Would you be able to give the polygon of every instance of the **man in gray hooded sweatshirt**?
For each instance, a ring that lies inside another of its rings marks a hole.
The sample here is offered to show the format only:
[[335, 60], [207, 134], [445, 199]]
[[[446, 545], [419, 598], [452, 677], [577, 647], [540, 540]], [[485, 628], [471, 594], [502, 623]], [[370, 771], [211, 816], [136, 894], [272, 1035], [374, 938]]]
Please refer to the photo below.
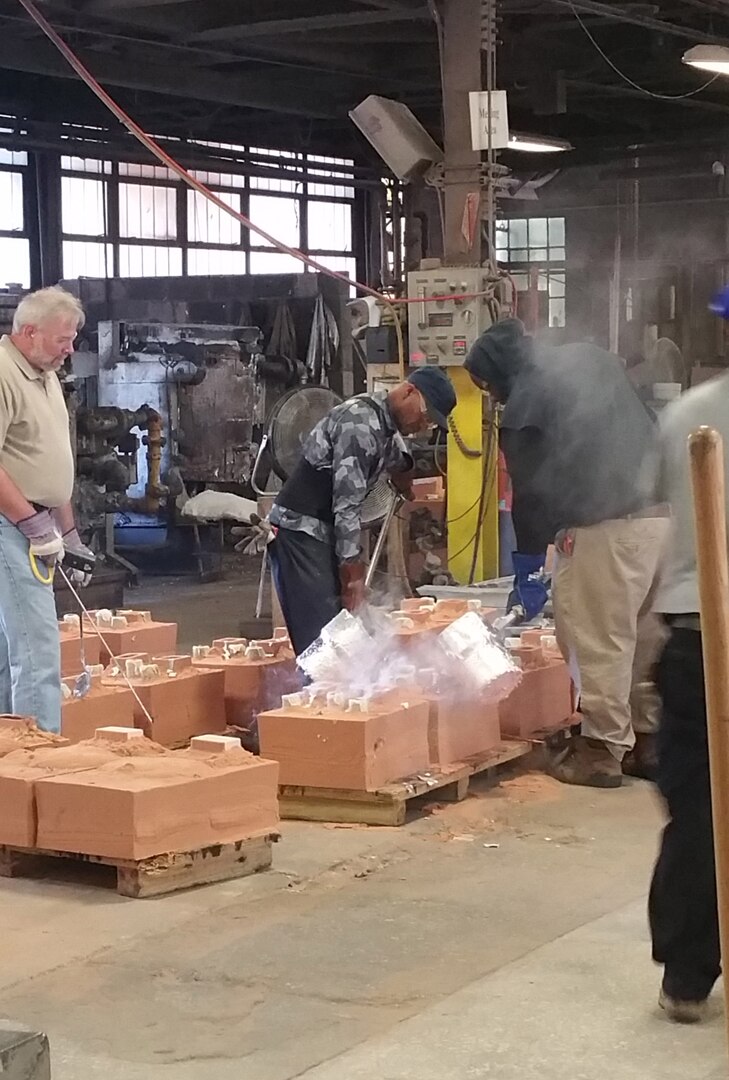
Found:
[[509, 606], [521, 605], [529, 619], [540, 613], [548, 594], [540, 578], [548, 545], [554, 542], [559, 553], [553, 579], [553, 598], [557, 636], [564, 655], [579, 665], [582, 731], [550, 765], [551, 774], [566, 783], [603, 787], [620, 787], [623, 771], [649, 776], [653, 765], [657, 708], [645, 668], [654, 657], [643, 655], [643, 623], [649, 624], [651, 594], [669, 522], [667, 508], [657, 506], [645, 478], [656, 451], [655, 424], [636, 393], [619, 358], [591, 344], [550, 347], [535, 343], [518, 319], [508, 319], [491, 326], [473, 346], [464, 364], [475, 383], [503, 405], [499, 438], [513, 486], [513, 521], [518, 548], [514, 555], [515, 585]]

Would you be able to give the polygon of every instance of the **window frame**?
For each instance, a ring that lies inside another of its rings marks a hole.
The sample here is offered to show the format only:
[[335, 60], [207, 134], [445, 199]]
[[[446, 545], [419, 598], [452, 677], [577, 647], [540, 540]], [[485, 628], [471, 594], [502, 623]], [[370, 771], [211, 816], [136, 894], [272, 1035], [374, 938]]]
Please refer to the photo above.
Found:
[[[24, 163], [4, 162], [0, 163], [0, 172], [21, 175], [22, 221], [22, 229], [6, 229], [0, 228], [0, 239], [15, 239], [24, 241], [27, 249], [28, 263], [28, 276], [27, 287], [30, 287], [33, 271], [33, 254], [31, 248], [31, 232], [29, 226], [29, 209], [31, 205], [30, 190], [31, 178], [27, 151], [6, 151], [15, 154], [22, 154], [25, 158]], [[0, 287], [4, 287], [9, 282], [0, 282]]]
[[[241, 243], [233, 244], [193, 240], [188, 207], [189, 186], [180, 180], [131, 175], [124, 171], [131, 165], [103, 158], [78, 159], [75, 155], [63, 154], [70, 161], [65, 166], [61, 160], [61, 177], [76, 177], [97, 180], [105, 184], [106, 234], [98, 237], [65, 232], [61, 226], [61, 242], [88, 242], [106, 244], [111, 251], [112, 277], [120, 277], [120, 252], [123, 245], [178, 248], [182, 251], [182, 276], [189, 276], [189, 253], [196, 250], [245, 253], [245, 274], [251, 274], [251, 257], [258, 253], [272, 254], [277, 250], [263, 242], [255, 233], [241, 225]], [[330, 258], [350, 259], [356, 264], [356, 188], [351, 185], [352, 174], [340, 170], [354, 168], [354, 162], [348, 159], [318, 160], [318, 155], [273, 150], [265, 152], [265, 164], [292, 171], [291, 181], [297, 185], [298, 191], [274, 191], [260, 183], [267, 178], [252, 171], [225, 171], [226, 161], [210, 161], [208, 168], [197, 163], [191, 171], [216, 175], [216, 180], [205, 185], [218, 195], [235, 194], [240, 197], [241, 213], [250, 218], [251, 197], [257, 195], [296, 201], [299, 226], [299, 243], [291, 245], [315, 260]], [[172, 188], [177, 192], [176, 237], [168, 239], [134, 238], [120, 235], [120, 192], [123, 183]], [[348, 207], [351, 223], [350, 248], [329, 247], [309, 248], [307, 232], [309, 202], [326, 203]], [[348, 196], [319, 194], [322, 185], [350, 191]], [[74, 161], [101, 162], [101, 167], [92, 170], [71, 167]], [[224, 147], [244, 152], [249, 166], [254, 165], [253, 158], [263, 152], [243, 148]], [[302, 262], [300, 272], [316, 272]], [[311, 185], [316, 185], [316, 194], [308, 192]], [[230, 162], [242, 168], [243, 162]], [[226, 176], [232, 179], [228, 185], [224, 181]], [[272, 180], [286, 180], [281, 175]]]
[[[545, 277], [545, 287], [538, 289], [539, 293], [547, 292], [547, 329], [563, 329], [566, 325], [567, 312], [566, 285], [567, 262], [566, 258], [567, 234], [567, 220], [564, 215], [556, 214], [522, 215], [510, 214], [498, 218], [496, 229], [497, 239], [495, 254], [496, 261], [505, 267], [517, 282], [529, 277], [530, 272], [536, 268], [540, 277]], [[531, 222], [545, 222], [547, 226], [546, 233], [546, 244], [539, 242], [531, 243]], [[517, 222], [526, 224], [525, 243], [511, 243], [511, 227]], [[551, 242], [550, 234], [553, 222], [561, 222], [562, 241]], [[552, 323], [552, 313], [558, 309], [561, 302], [561, 312], [556, 323]], [[552, 293], [553, 282], [561, 286], [561, 292]], [[506, 244], [500, 244], [498, 240], [499, 234], [506, 236]], [[527, 258], [516, 258], [515, 253], [525, 253]], [[537, 252], [546, 254], [546, 258], [537, 257]], [[562, 254], [552, 257], [554, 251]]]

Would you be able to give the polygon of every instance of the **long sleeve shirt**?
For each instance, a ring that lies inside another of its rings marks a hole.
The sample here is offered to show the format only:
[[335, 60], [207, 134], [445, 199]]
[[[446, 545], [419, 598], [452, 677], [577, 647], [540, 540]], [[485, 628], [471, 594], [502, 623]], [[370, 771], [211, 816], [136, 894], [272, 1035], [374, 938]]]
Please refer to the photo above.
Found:
[[270, 514], [270, 521], [275, 526], [305, 533], [322, 542], [334, 545], [338, 563], [357, 561], [361, 556], [361, 508], [367, 495], [373, 488], [383, 472], [404, 472], [412, 463], [389, 409], [386, 391], [371, 395], [380, 408], [374, 408], [366, 396], [351, 398], [332, 409], [314, 429], [304, 445], [303, 457], [315, 470], [330, 470], [332, 481], [332, 506], [333, 524], [275, 503]]
[[641, 482], [643, 463], [655, 453], [656, 427], [628, 379], [620, 359], [592, 345], [574, 345], [557, 348], [536, 347], [534, 360], [519, 371], [504, 408], [500, 428], [500, 442], [513, 486], [512, 514], [519, 553], [540, 555], [561, 529], [589, 526], [624, 516], [656, 501], [654, 493], [644, 491]]
[[[729, 374], [724, 374], [690, 390], [661, 414], [658, 496], [670, 504], [672, 515], [672, 528], [659, 579], [654, 608], [658, 612], [668, 614], [694, 614], [699, 612], [699, 600], [694, 519], [688, 441], [690, 434], [702, 426], [708, 426], [718, 431], [723, 441], [726, 474], [729, 478]], [[728, 486], [726, 514], [729, 529], [729, 490]]]

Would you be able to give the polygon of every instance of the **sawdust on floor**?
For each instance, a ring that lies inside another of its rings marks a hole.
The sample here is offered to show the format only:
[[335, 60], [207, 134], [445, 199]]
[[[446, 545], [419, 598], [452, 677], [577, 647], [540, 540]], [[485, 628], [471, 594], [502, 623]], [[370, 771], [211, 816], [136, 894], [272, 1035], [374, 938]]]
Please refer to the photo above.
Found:
[[496, 791], [509, 798], [522, 802], [544, 800], [551, 801], [561, 798], [564, 794], [564, 785], [559, 781], [543, 773], [537, 772], [526, 772], [501, 781]]

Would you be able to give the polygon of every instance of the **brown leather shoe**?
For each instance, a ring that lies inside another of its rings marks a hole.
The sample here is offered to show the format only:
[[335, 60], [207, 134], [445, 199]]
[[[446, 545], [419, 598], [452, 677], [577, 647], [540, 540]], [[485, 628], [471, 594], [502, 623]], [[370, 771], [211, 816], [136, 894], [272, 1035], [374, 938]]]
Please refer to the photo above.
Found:
[[604, 788], [617, 788], [621, 786], [623, 774], [620, 763], [602, 741], [579, 735], [570, 740], [567, 749], [559, 757], [548, 760], [547, 771], [551, 776], [566, 784]]
[[625, 755], [622, 764], [622, 774], [655, 782], [657, 773], [658, 760], [657, 755], [657, 735], [650, 733], [636, 733], [636, 740], [634, 748]]

